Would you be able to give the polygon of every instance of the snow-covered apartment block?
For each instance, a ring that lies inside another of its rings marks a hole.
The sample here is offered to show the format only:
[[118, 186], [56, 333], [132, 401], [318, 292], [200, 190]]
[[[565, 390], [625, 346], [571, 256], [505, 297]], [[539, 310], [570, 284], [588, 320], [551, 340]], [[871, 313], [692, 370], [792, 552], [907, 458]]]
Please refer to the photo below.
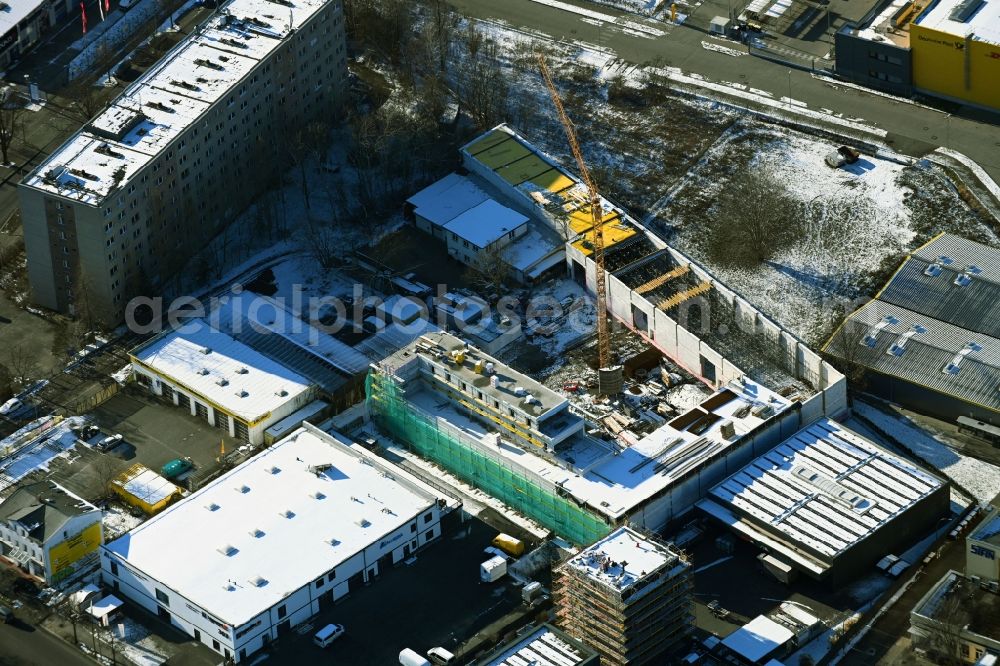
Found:
[[441, 535], [440, 516], [458, 505], [415, 478], [362, 448], [307, 425], [101, 549], [101, 575], [105, 584], [227, 658], [240, 662], [350, 592], [357, 590]]
[[30, 284], [35, 303], [68, 314], [84, 307], [108, 325], [121, 322], [129, 298], [152, 289], [164, 293], [167, 281], [274, 180], [294, 131], [314, 120], [336, 118], [346, 85], [346, 59], [342, 4], [339, 0], [233, 0], [226, 3], [55, 151], [23, 180], [19, 188]]

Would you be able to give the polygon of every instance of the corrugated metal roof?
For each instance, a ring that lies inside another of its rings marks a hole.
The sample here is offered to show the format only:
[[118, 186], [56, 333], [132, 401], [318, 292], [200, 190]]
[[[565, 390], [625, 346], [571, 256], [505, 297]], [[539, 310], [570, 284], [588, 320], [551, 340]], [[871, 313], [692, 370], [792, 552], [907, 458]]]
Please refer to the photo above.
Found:
[[912, 253], [875, 299], [853, 313], [826, 346], [825, 351], [876, 371], [991, 409], [1000, 410], [1000, 250], [950, 234], [943, 234]]
[[933, 263], [920, 258], [909, 258], [879, 295], [879, 299], [942, 321], [983, 334], [1000, 337], [1000, 284], [984, 278], [985, 268], [980, 275], [971, 275], [971, 280], [962, 286], [966, 279], [958, 277], [964, 275], [969, 264], [944, 266], [938, 263], [928, 272]]
[[[845, 322], [841, 333], [835, 336], [826, 351], [884, 374], [892, 376], [993, 409], [1000, 409], [1000, 341], [875, 299], [862, 307]], [[958, 363], [954, 373], [944, 372], [944, 368], [972, 341], [979, 349], [965, 354]], [[890, 348], [900, 345], [902, 335], [913, 330], [916, 325], [922, 327], [924, 332], [913, 334], [903, 342], [901, 353], [890, 353]], [[865, 339], [876, 326], [880, 327], [868, 344]]]

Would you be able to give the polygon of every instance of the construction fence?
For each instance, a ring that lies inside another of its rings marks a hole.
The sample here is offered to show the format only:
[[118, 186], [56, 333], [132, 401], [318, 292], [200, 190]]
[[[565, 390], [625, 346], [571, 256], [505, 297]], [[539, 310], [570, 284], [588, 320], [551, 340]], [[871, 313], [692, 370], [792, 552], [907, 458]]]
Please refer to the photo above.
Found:
[[421, 410], [408, 402], [403, 391], [392, 377], [381, 372], [371, 371], [366, 380], [366, 399], [372, 419], [381, 430], [419, 455], [439, 465], [458, 477], [546, 527], [565, 539], [578, 545], [590, 544], [608, 534], [612, 528], [596, 515], [559, 495], [554, 487], [547, 487], [499, 457], [494, 457], [458, 432], [449, 432]]

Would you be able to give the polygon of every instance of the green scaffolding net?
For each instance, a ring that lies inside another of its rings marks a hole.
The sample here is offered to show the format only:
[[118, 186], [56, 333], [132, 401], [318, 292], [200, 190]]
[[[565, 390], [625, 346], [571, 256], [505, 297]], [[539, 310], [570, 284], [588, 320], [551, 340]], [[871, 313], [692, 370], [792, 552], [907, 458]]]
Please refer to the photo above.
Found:
[[478, 451], [475, 447], [442, 430], [428, 417], [409, 404], [397, 383], [382, 373], [371, 371], [366, 379], [366, 399], [372, 418], [380, 429], [421, 456], [434, 462], [468, 483], [490, 495], [577, 545], [587, 545], [608, 534], [611, 527], [595, 515], [532, 480], [521, 472]]

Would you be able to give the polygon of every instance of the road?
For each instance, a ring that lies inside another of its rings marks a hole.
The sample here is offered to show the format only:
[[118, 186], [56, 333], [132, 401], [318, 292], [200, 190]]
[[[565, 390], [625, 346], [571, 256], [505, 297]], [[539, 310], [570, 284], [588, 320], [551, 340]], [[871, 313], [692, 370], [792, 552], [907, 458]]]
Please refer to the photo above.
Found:
[[[500, 21], [557, 39], [582, 42], [612, 50], [621, 59], [638, 65], [659, 61], [716, 82], [735, 82], [771, 93], [776, 98], [789, 97], [806, 102], [813, 109], [832, 109], [846, 117], [862, 119], [889, 132], [888, 139], [899, 152], [919, 156], [942, 144], [976, 160], [996, 181], [1000, 182], [1000, 115], [977, 111], [959, 111], [954, 114], [817, 78], [811, 73], [750, 55], [736, 56], [707, 50], [702, 47], [702, 41], [713, 41], [708, 34], [696, 27], [659, 25], [667, 34], [656, 38], [627, 33], [617, 26], [593, 21], [569, 12], [528, 0], [448, 0], [461, 14], [478, 19]], [[603, 6], [574, 0], [573, 4], [614, 16], [623, 16], [622, 12]], [[700, 19], [717, 12], [718, 7], [707, 2], [694, 12]], [[730, 48], [744, 48], [732, 42], [724, 42]], [[727, 14], [723, 3], [721, 15]]]
[[27, 625], [18, 621], [10, 625], [0, 625], [0, 666], [49, 666], [53, 664], [59, 664], [63, 666], [93, 666], [93, 662], [89, 658], [60, 639], [41, 629]]

